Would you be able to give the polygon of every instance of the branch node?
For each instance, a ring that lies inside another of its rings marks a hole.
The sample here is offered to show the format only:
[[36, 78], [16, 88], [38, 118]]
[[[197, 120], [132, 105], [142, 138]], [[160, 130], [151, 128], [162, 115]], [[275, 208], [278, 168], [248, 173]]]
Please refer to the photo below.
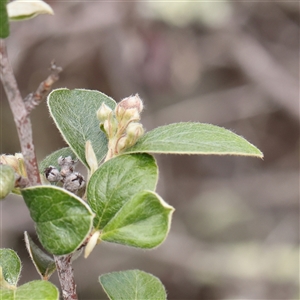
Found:
[[30, 93], [24, 100], [25, 106], [27, 110], [29, 114], [36, 106], [40, 104], [47, 94], [51, 88], [54, 83], [59, 80], [59, 73], [62, 72], [62, 68], [56, 65], [54, 59], [51, 63], [49, 70], [50, 70], [50, 75], [42, 82], [40, 84], [35, 93]]

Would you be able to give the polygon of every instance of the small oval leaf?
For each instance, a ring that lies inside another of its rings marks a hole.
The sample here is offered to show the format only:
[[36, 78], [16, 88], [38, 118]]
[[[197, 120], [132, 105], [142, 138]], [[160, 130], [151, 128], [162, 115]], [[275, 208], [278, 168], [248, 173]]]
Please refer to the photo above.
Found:
[[24, 299], [39, 300], [43, 299], [44, 300], [58, 300], [59, 298], [59, 294], [58, 290], [53, 284], [48, 281], [35, 280], [27, 283], [21, 286], [17, 289], [16, 294], [15, 300]]
[[58, 290], [53, 284], [48, 281], [35, 280], [27, 283], [19, 287], [15, 290], [0, 290], [0, 299], [3, 300], [29, 300], [27, 299], [34, 300], [58, 300], [59, 298], [59, 294]]
[[166, 203], [162, 198], [152, 191], [142, 191], [126, 202], [114, 217], [104, 228], [100, 236], [100, 239], [106, 241], [135, 247], [148, 249], [156, 247], [164, 241], [170, 229], [171, 219], [174, 208]]
[[134, 195], [140, 191], [146, 189], [151, 190], [155, 189], [158, 177], [158, 171], [156, 163], [153, 157], [147, 154], [135, 154], [131, 155], [122, 155], [109, 160], [102, 165], [91, 177], [87, 189], [87, 199], [91, 209], [95, 212], [94, 227], [97, 229], [102, 229], [115, 215], [128, 200]]
[[138, 140], [134, 146], [124, 151], [127, 153], [136, 153], [140, 152], [181, 154], [204, 154], [227, 155], [237, 155], [254, 156], [262, 158], [263, 156], [262, 152], [242, 137], [224, 128], [209, 124], [199, 123], [177, 123], [159, 127], [148, 132]]
[[25, 244], [28, 252], [34, 265], [35, 265], [36, 269], [39, 274], [44, 280], [48, 280], [56, 268], [56, 266], [53, 258], [51, 257], [43, 251], [33, 242], [31, 238], [25, 230], [24, 234], [25, 240]]
[[[2, 274], [4, 278], [3, 279], [9, 284], [13, 286], [16, 286], [20, 276], [21, 268], [21, 262], [19, 257], [16, 252], [10, 249], [0, 249], [0, 266], [2, 269]], [[0, 282], [0, 286], [1, 288], [1, 284]]]
[[54, 13], [51, 7], [45, 2], [41, 0], [30, 0], [32, 1], [24, 0], [16, 0], [7, 4], [7, 8], [9, 19], [12, 21], [17, 21], [29, 19], [41, 14], [49, 14], [53, 15]]
[[0, 199], [2, 199], [6, 197], [14, 188], [15, 184], [15, 172], [13, 168], [11, 166], [7, 165], [0, 164]]
[[36, 228], [39, 239], [44, 248], [49, 252], [55, 255], [62, 255], [74, 252], [79, 247], [89, 234], [92, 226], [93, 214], [88, 205], [83, 200], [71, 193], [61, 188], [53, 186], [36, 186], [21, 190], [26, 204], [29, 209], [32, 218], [36, 224]]
[[127, 270], [129, 271], [114, 272], [102, 275], [98, 278], [101, 285], [108, 297], [112, 300], [138, 300], [145, 299], [166, 300], [166, 293], [165, 289], [160, 280], [156, 277], [148, 273], [142, 271], [136, 270]]
[[50, 113], [63, 137], [74, 152], [86, 167], [89, 167], [85, 157], [85, 146], [87, 141], [90, 140], [99, 164], [105, 156], [108, 149], [107, 144], [107, 139], [104, 133], [100, 130], [99, 121], [97, 118], [97, 111], [103, 102], [113, 110], [116, 105], [114, 100], [106, 95], [98, 91], [79, 89], [72, 90], [64, 89], [56, 89], [51, 92], [48, 97], [48, 105]]

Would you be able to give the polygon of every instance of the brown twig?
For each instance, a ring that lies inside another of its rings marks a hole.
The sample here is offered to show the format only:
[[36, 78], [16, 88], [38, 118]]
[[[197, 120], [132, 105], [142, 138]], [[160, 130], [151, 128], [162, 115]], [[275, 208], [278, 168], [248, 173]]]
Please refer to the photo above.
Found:
[[[37, 185], [41, 184], [37, 161], [34, 148], [32, 133], [32, 125], [29, 117], [29, 113], [35, 106], [39, 104], [42, 99], [51, 87], [54, 82], [58, 80], [58, 74], [62, 70], [53, 63], [51, 67], [52, 72], [48, 78], [40, 84], [36, 92], [27, 98], [25, 103], [22, 98], [11, 66], [8, 57], [5, 42], [4, 40], [0, 39], [0, 68], [1, 70], [0, 77], [3, 84], [14, 119], [16, 125], [22, 152], [24, 159], [29, 185]], [[63, 296], [64, 300], [77, 300], [76, 287], [71, 260], [72, 254], [69, 255], [61, 256], [56, 256], [54, 257], [57, 268]]]
[[55, 256], [54, 257], [55, 263], [57, 268], [59, 280], [61, 285], [63, 299], [66, 300], [76, 300], [78, 299], [76, 291], [76, 285], [73, 272], [72, 263], [71, 265], [72, 254], [67, 254], [69, 255]]
[[59, 74], [62, 70], [62, 68], [56, 65], [54, 61], [53, 62], [52, 60], [50, 69], [51, 73], [47, 78], [47, 79], [40, 83], [39, 87], [38, 88], [35, 93], [32, 93], [27, 96], [24, 100], [25, 106], [27, 110], [28, 114], [29, 113], [39, 104], [40, 104], [52, 86], [59, 78]]
[[19, 90], [13, 71], [8, 59], [6, 47], [4, 40], [0, 40], [0, 70], [1, 68], [0, 76], [2, 83], [7, 96], [10, 107], [13, 114], [15, 123], [16, 125], [22, 152], [24, 158], [29, 185], [39, 185], [41, 182], [34, 147], [32, 133], [32, 128], [30, 119], [24, 103]]

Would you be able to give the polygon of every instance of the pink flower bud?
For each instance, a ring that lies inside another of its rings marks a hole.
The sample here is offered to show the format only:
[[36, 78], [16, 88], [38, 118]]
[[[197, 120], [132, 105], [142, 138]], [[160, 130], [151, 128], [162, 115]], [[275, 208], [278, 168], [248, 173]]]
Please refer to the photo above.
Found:
[[137, 93], [135, 96], [132, 96], [125, 98], [120, 102], [118, 104], [115, 109], [115, 114], [118, 121], [124, 123], [130, 121], [136, 121], [140, 119], [140, 114], [143, 109], [143, 105], [142, 101], [138, 95]]
[[135, 96], [132, 96], [124, 98], [117, 106], [124, 108], [125, 110], [134, 108], [138, 110], [139, 113], [141, 113], [143, 109], [143, 105], [142, 101], [137, 93]]

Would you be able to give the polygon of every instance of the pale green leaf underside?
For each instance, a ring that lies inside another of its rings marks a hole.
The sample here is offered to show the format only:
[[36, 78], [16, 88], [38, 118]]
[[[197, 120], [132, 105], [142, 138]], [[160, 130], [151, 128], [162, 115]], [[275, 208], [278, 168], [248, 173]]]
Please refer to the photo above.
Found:
[[158, 177], [158, 171], [156, 163], [153, 157], [148, 154], [134, 154], [130, 155], [122, 155], [109, 160], [102, 165], [100, 167], [91, 177], [87, 188], [87, 199], [90, 206], [96, 215], [94, 219], [94, 227], [98, 229], [103, 229], [106, 224], [110, 221], [126, 202], [141, 190], [155, 190]]
[[78, 197], [61, 188], [53, 186], [36, 186], [21, 190], [26, 204], [29, 209], [30, 214], [36, 225], [36, 229], [39, 239], [46, 250], [55, 255], [61, 255], [70, 253], [75, 251], [87, 237], [92, 227], [93, 214], [88, 205]]
[[242, 137], [224, 128], [209, 124], [199, 123], [176, 123], [171, 125], [162, 126], [148, 132], [138, 140], [138, 142], [132, 147], [125, 151], [127, 153], [135, 153], [142, 152], [159, 153], [182, 154], [205, 154], [228, 155], [241, 155], [263, 157], [262, 152]]
[[21, 262], [19, 257], [16, 252], [10, 249], [2, 248], [4, 249], [0, 249], [0, 267], [2, 267], [2, 271], [5, 281], [11, 285], [16, 286], [19, 279], [20, 274], [21, 270]]
[[79, 89], [70, 90], [66, 89], [56, 89], [49, 94], [48, 99], [48, 105], [50, 113], [63, 137], [80, 160], [88, 167], [85, 157], [85, 147], [86, 141], [90, 140], [99, 164], [107, 152], [107, 139], [104, 133], [100, 129], [96, 113], [103, 102], [113, 110], [116, 104], [114, 100], [106, 95], [98, 91]]
[[19, 287], [15, 290], [0, 290], [0, 299], [3, 300], [58, 300], [59, 298], [59, 294], [58, 290], [53, 284], [48, 281], [35, 280], [37, 281], [32, 281], [25, 284]]
[[110, 222], [105, 226], [100, 235], [100, 239], [106, 241], [135, 247], [148, 249], [156, 247], [164, 241], [169, 231], [170, 227], [171, 219], [174, 208], [170, 206], [165, 202], [155, 193], [151, 191], [142, 191], [137, 194], [127, 202], [123, 206]]
[[105, 274], [99, 277], [100, 284], [106, 293], [110, 300], [116, 300], [154, 300], [166, 300], [166, 293], [165, 289], [160, 280], [156, 277], [148, 273], [142, 271], [136, 270], [127, 270], [129, 271], [116, 272]]
[[25, 240], [25, 244], [28, 252], [32, 260], [32, 261], [41, 277], [44, 278], [48, 279], [55, 270], [56, 268], [55, 264], [54, 259], [47, 254], [38, 247], [33, 241], [27, 232], [25, 230], [24, 234]]

